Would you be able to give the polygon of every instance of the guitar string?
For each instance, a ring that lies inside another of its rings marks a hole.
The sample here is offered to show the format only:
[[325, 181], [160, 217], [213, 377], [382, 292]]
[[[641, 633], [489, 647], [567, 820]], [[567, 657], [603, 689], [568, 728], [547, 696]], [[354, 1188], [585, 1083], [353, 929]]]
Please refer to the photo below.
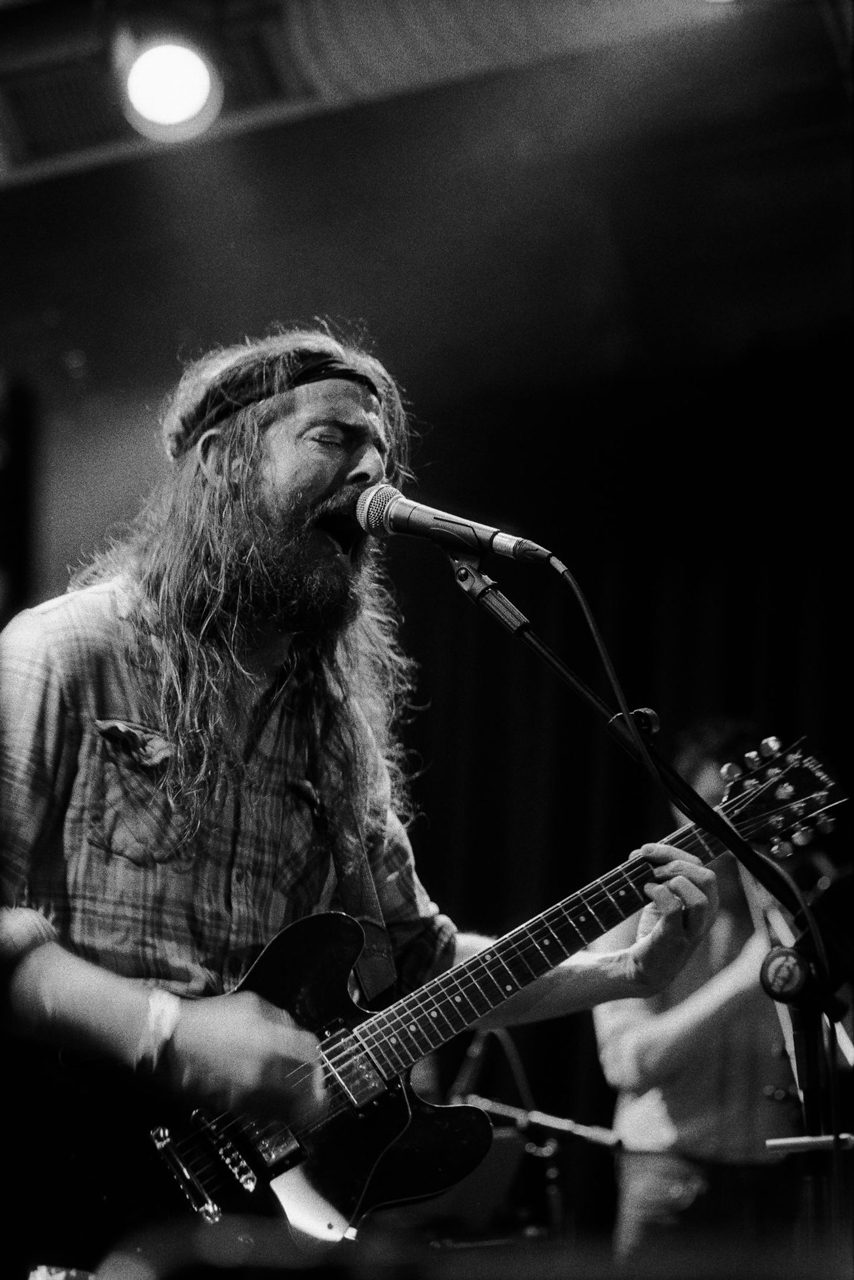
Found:
[[[352, 1105], [347, 1095], [346, 1088], [341, 1086], [339, 1078], [342, 1074], [341, 1069], [342, 1065], [355, 1061], [361, 1056], [358, 1039], [355, 1046], [347, 1041], [357, 1039], [350, 1033], [344, 1033], [340, 1046], [332, 1046], [332, 1051], [323, 1051], [326, 1062], [332, 1069], [331, 1082], [333, 1093], [339, 1094], [338, 1101], [328, 1106], [319, 1124], [324, 1124], [335, 1115], [349, 1110]], [[640, 858], [612, 871], [602, 880], [613, 880], [619, 876], [629, 880], [637, 879], [640, 884], [646, 879], [652, 865]], [[679, 843], [680, 838], [695, 842], [697, 833], [689, 826], [670, 836], [668, 843], [683, 852], [684, 846]], [[599, 885], [594, 883], [551, 910], [560, 910], [566, 907], [566, 903], [580, 899], [585, 902], [594, 895], [592, 891], [598, 890]], [[313, 1070], [306, 1065], [296, 1069], [288, 1075], [292, 1083], [298, 1084], [301, 1079], [307, 1081]], [[513, 933], [519, 935], [512, 943], [516, 948], [516, 954], [522, 954], [518, 944], [521, 939], [522, 945], [529, 945], [530, 939], [526, 937], [527, 926], [521, 926]], [[238, 1117], [231, 1117], [220, 1129], [227, 1134], [229, 1129], [241, 1128], [244, 1133], [246, 1121]], [[267, 1133], [286, 1132], [291, 1133], [290, 1129], [279, 1122], [269, 1122], [265, 1129]], [[475, 962], [479, 959], [483, 962], [475, 967], [483, 969], [492, 955], [492, 948], [486, 948], [480, 957], [474, 957]], [[481, 989], [473, 972], [464, 975], [477, 991]], [[608, 901], [613, 907], [614, 903], [613, 896], [608, 894], [606, 888], [604, 896], [596, 903], [601, 907], [602, 903]], [[475, 1020], [484, 1011], [478, 1009], [470, 999]], [[407, 1008], [406, 1017], [410, 1018], [418, 1015], [418, 1010]], [[411, 1066], [413, 1062], [404, 1057], [399, 1064], [404, 1067]], [[425, 1036], [428, 1045], [427, 1052], [438, 1047]], [[264, 1126], [255, 1121], [255, 1127], [263, 1134], [265, 1130]], [[418, 1047], [418, 1052], [414, 1060], [424, 1055], [423, 1047]], [[464, 1028], [452, 1029], [452, 1034], [456, 1034]], [[425, 999], [421, 998], [417, 1003], [425, 1004]], [[365, 1025], [362, 1024], [357, 1029], [360, 1033]], [[309, 1126], [306, 1132], [310, 1133], [313, 1126]], [[338, 1051], [337, 1062], [335, 1055], [336, 1047]], [[507, 936], [506, 942], [511, 940], [511, 935]], [[448, 975], [440, 975], [439, 981]], [[582, 946], [587, 941], [582, 938]], [[630, 872], [634, 873], [632, 877], [628, 876]], [[492, 974], [486, 974], [491, 978]]]
[[[341, 1096], [340, 1103], [325, 1112], [322, 1122], [325, 1124], [327, 1119], [341, 1111], [348, 1109], [351, 1105], [346, 1095], [346, 1090], [339, 1085], [338, 1078], [342, 1064], [355, 1061], [357, 1057], [361, 1057], [360, 1046], [360, 1040], [350, 1033], [343, 1033], [340, 1046], [332, 1046], [332, 1051], [324, 1051], [324, 1057], [327, 1063], [332, 1069], [333, 1073], [331, 1082], [334, 1089], [340, 1090]], [[613, 871], [604, 877], [601, 883], [604, 893], [602, 897], [593, 901], [601, 907], [604, 902], [615, 906], [613, 895], [608, 893], [606, 881], [612, 881], [619, 877], [631, 880], [628, 874], [629, 871], [636, 872], [641, 881], [645, 879], [650, 869], [650, 864], [641, 859], [636, 859]], [[680, 843], [681, 839], [686, 839], [690, 842], [696, 842], [699, 833], [690, 824], [668, 838], [666, 842], [681, 851], [683, 847]], [[600, 884], [595, 883], [579, 891], [554, 909], [551, 911], [565, 909], [568, 903], [580, 899], [590, 905], [588, 900], [599, 890]], [[311, 1074], [312, 1069], [305, 1065], [289, 1073], [291, 1081], [299, 1082], [300, 1078], [307, 1080]], [[532, 939], [526, 936], [526, 926], [521, 926], [513, 933], [519, 935], [514, 944], [521, 938], [523, 944], [529, 947]], [[755, 791], [752, 796], [746, 796], [729, 807], [733, 810], [746, 807], [755, 798]], [[469, 999], [474, 1015], [472, 1021], [475, 1021], [482, 1012]], [[465, 975], [469, 980], [471, 985], [478, 989], [477, 982], [472, 972]], [[465, 1027], [455, 1028], [446, 1015], [445, 1020], [452, 1029], [452, 1034], [456, 1034]], [[410, 1018], [418, 1013], [418, 1008], [413, 1009], [407, 1006], [406, 1017]], [[276, 1128], [290, 1132], [283, 1126], [274, 1121], [273, 1127], [269, 1128], [269, 1132], [275, 1132]], [[414, 1003], [421, 1003], [424, 1008], [429, 1002], [425, 995]], [[426, 1036], [428, 1047], [427, 1052], [437, 1047]], [[404, 1057], [399, 1065], [406, 1067], [413, 1064]], [[481, 958], [488, 957], [492, 954], [492, 948], [487, 948]], [[415, 1060], [423, 1055], [424, 1049], [420, 1046]], [[361, 1036], [365, 1024], [360, 1024], [357, 1029]], [[767, 815], [763, 819], [760, 828], [767, 824]], [[361, 1044], [367, 1047], [370, 1042], [362, 1039]], [[502, 941], [512, 941], [512, 935], [508, 935], [508, 938]], [[337, 1047], [338, 1054], [337, 1061], [334, 1055]], [[516, 953], [521, 955], [521, 951], [517, 946]], [[355, 1040], [355, 1046], [347, 1041]], [[502, 946], [502, 950], [506, 953], [508, 949]], [[582, 945], [586, 944], [586, 940], [582, 939]], [[439, 977], [447, 979], [447, 974]], [[237, 1117], [234, 1123], [240, 1123]], [[752, 833], [745, 832], [745, 837]], [[373, 1019], [367, 1021], [372, 1021], [376, 1019], [376, 1014]], [[357, 1051], [354, 1056], [354, 1046]], [[538, 945], [534, 939], [534, 946]], [[512, 954], [512, 946], [509, 950]]]
[[[638, 897], [640, 906], [646, 905], [646, 900], [629, 878], [628, 873], [634, 867], [629, 863], [609, 873], [599, 881], [579, 891], [563, 903], [543, 914], [536, 923], [544, 922], [548, 927], [548, 916], [562, 911], [568, 903], [577, 902], [588, 908], [597, 925], [597, 937], [602, 926], [598, 913], [607, 916], [604, 931], [627, 917], [618, 900], [622, 895], [623, 890], [617, 886], [615, 894], [608, 889], [619, 885], [622, 880], [628, 880]], [[544, 954], [535, 937], [525, 932], [526, 927], [522, 926], [514, 933], [521, 936], [525, 950], [518, 948], [513, 950], [513, 933], [501, 942], [499, 964], [505, 958], [509, 960], [519, 958], [532, 973], [532, 977], [538, 976], [538, 968], [543, 971], [539, 965], [529, 963], [529, 956], [536, 960], [536, 953]], [[666, 843], [681, 849], [680, 839], [686, 839], [686, 848], [690, 848], [691, 844], [701, 843], [710, 859], [717, 855], [720, 849], [709, 848], [702, 836], [694, 827], [689, 824], [678, 832], [664, 839]], [[419, 996], [414, 992], [405, 1005], [405, 1018], [418, 1015]], [[756, 792], [728, 806], [730, 810], [742, 809], [753, 802]], [[583, 937], [583, 931], [577, 927], [569, 912], [565, 911], [570, 923], [579, 935], [582, 947], [593, 939]], [[432, 1008], [431, 992], [425, 987], [420, 997], [421, 1006]], [[363, 1023], [358, 1026], [359, 1039], [366, 1044], [366, 1033], [370, 1031], [370, 1024]], [[495, 948], [487, 948], [480, 956], [486, 962], [496, 958]], [[644, 880], [650, 864], [646, 864], [640, 879]], [[770, 780], [767, 785], [779, 784], [779, 776]], [[758, 829], [767, 824], [768, 818], [765, 814]], [[579, 923], [585, 923], [586, 916], [578, 916]], [[475, 1017], [485, 1012], [474, 1008]], [[382, 1023], [384, 1019], [381, 1014], [375, 1021]], [[617, 920], [612, 919], [614, 909], [618, 914]], [[453, 1034], [464, 1028], [454, 1027]], [[487, 973], [487, 977], [494, 979], [493, 973]], [[507, 995], [507, 988], [502, 993], [502, 998]], [[388, 1010], [385, 1019], [390, 1019]], [[446, 1021], [451, 1025], [450, 1019], [446, 1017]], [[431, 1044], [430, 1048], [439, 1047]]]
[[[340, 1101], [329, 1104], [318, 1124], [325, 1124], [333, 1116], [349, 1109], [352, 1105], [347, 1095], [346, 1085], [340, 1084], [344, 1074], [342, 1068], [363, 1058], [365, 1050], [369, 1052], [388, 1039], [388, 1029], [381, 1026], [384, 1019], [401, 1028], [404, 1019], [412, 1020], [429, 1007], [432, 1017], [438, 997], [431, 995], [429, 988], [434, 984], [440, 987], [451, 976], [463, 995], [462, 980], [466, 980], [474, 989], [483, 992], [472, 969], [485, 969], [491, 959], [495, 958], [495, 947], [488, 947], [465, 966], [465, 971], [456, 976], [453, 969], [435, 979], [418, 993], [413, 993], [403, 1001], [405, 1012], [392, 1015], [392, 1011], [373, 1015], [364, 1022], [342, 1033], [340, 1044], [330, 1046], [322, 1051], [326, 1075], [334, 1093], [340, 1093]], [[598, 881], [578, 891], [537, 918], [537, 925], [545, 921], [547, 916], [562, 914], [579, 934], [582, 949], [591, 939], [584, 939], [570, 916], [570, 905], [579, 901], [587, 905], [600, 927], [601, 923], [596, 915], [595, 908], [616, 908], [620, 919], [625, 919], [614, 897], [608, 890], [608, 881], [614, 887], [620, 879], [628, 881], [639, 897], [639, 904], [634, 910], [640, 910], [645, 903], [634, 880], [644, 883], [653, 865], [638, 857], [612, 870]], [[523, 947], [532, 955], [531, 945], [544, 956], [542, 950], [532, 936], [528, 925], [522, 925], [501, 940], [502, 957], [522, 959], [528, 969], [532, 968], [524, 953]], [[770, 786], [779, 785], [785, 770], [769, 780], [720, 807], [722, 812], [735, 813], [755, 803], [757, 795]], [[698, 830], [690, 823], [662, 841], [681, 851], [688, 851], [693, 843], [706, 843]], [[473, 1001], [466, 996], [474, 1016], [456, 1028], [447, 1014], [442, 1014], [453, 1036], [459, 1034], [487, 1010], [478, 1010]], [[313, 1067], [303, 1064], [284, 1077], [296, 1087], [309, 1080], [313, 1073]], [[401, 1058], [400, 1066], [405, 1068], [439, 1046], [432, 1043], [426, 1032], [422, 1032], [428, 1046], [426, 1050], [419, 1046], [417, 1055], [413, 1060], [410, 1054]], [[237, 1126], [245, 1131], [246, 1117], [230, 1116], [227, 1112], [213, 1120], [214, 1125], [225, 1119], [224, 1130]], [[279, 1122], [249, 1122], [261, 1132], [291, 1132], [290, 1128]], [[769, 815], [765, 814], [753, 823], [755, 829], [742, 831], [743, 838], [748, 838], [768, 825]], [[789, 803], [781, 808], [780, 813], [795, 807]], [[710, 861], [717, 855], [717, 851], [707, 851]], [[529, 981], [539, 976], [535, 969]], [[556, 938], [562, 950], [566, 951], [560, 939]], [[502, 990], [501, 999], [507, 998], [506, 992]], [[307, 1133], [317, 1126], [308, 1125]], [[496, 981], [491, 973], [486, 974], [491, 980]], [[792, 761], [789, 767], [795, 767], [797, 761]], [[517, 990], [528, 983], [517, 984]], [[445, 1043], [449, 1037], [443, 1037], [440, 1043]], [[610, 921], [605, 929], [612, 927]]]

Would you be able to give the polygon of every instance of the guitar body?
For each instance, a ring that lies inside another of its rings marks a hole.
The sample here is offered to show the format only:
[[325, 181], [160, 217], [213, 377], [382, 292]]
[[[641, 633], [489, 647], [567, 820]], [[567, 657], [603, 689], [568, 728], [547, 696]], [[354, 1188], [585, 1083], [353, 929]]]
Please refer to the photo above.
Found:
[[[578, 950], [645, 906], [650, 867], [634, 858], [489, 945], [484, 950], [378, 1012], [363, 1011], [349, 996], [350, 977], [364, 941], [361, 927], [347, 915], [332, 913], [307, 917], [284, 930], [267, 945], [241, 984], [287, 1012], [319, 1039], [328, 1102], [321, 1119], [292, 1129], [275, 1120], [194, 1110], [127, 1075], [24, 1045], [13, 1048], [5, 1098], [13, 1100], [3, 1121], [12, 1177], [6, 1193], [5, 1279], [29, 1274], [18, 1261], [94, 1267], [116, 1243], [149, 1229], [196, 1219], [201, 1232], [240, 1224], [227, 1249], [259, 1235], [253, 1224], [267, 1223], [272, 1263], [289, 1261], [353, 1237], [364, 1218], [378, 1208], [431, 1198], [456, 1184], [476, 1167], [489, 1151], [493, 1130], [485, 1113], [472, 1106], [437, 1107], [420, 1100], [408, 1083], [411, 1067]], [[785, 856], [787, 835], [800, 839], [809, 821], [832, 822], [835, 784], [818, 761], [795, 746], [784, 752], [775, 739], [765, 739], [760, 753], [748, 754], [743, 781], [732, 782], [720, 811], [750, 844], [768, 841], [775, 857]], [[692, 851], [706, 864], [727, 847], [691, 824], [674, 833], [668, 843]], [[196, 1234], [178, 1226], [182, 1239]]]
[[[457, 1183], [479, 1164], [491, 1147], [492, 1125], [483, 1112], [467, 1105], [435, 1106], [417, 1097], [405, 1075], [387, 1083], [384, 1091], [362, 1108], [349, 1107], [299, 1136], [304, 1159], [272, 1179], [272, 1185], [298, 1241], [333, 1241], [341, 1238], [371, 1211], [381, 1207], [434, 1197]], [[350, 999], [348, 982], [364, 941], [361, 927], [345, 914], [329, 913], [299, 920], [274, 938], [240, 984], [289, 1012], [299, 1024], [318, 1035], [324, 1052], [331, 1033], [356, 1027], [369, 1016]]]
[[[434, 1197], [456, 1184], [480, 1163], [491, 1146], [492, 1125], [483, 1112], [469, 1105], [435, 1106], [422, 1101], [408, 1084], [408, 1073], [384, 1083], [381, 1091], [364, 1106], [338, 1106], [334, 1115], [295, 1137], [290, 1130], [246, 1117], [212, 1117], [124, 1073], [28, 1046], [14, 1046], [7, 1097], [18, 1098], [25, 1135], [16, 1135], [13, 1117], [10, 1150], [21, 1151], [7, 1219], [21, 1237], [22, 1275], [39, 1262], [93, 1268], [122, 1241], [185, 1230], [194, 1217], [203, 1231], [251, 1221], [284, 1257], [306, 1257], [345, 1238], [373, 1209]], [[349, 997], [348, 980], [362, 945], [362, 928], [347, 915], [332, 913], [304, 918], [275, 936], [240, 984], [287, 1011], [326, 1045], [370, 1016]], [[16, 1257], [15, 1239], [5, 1242]]]

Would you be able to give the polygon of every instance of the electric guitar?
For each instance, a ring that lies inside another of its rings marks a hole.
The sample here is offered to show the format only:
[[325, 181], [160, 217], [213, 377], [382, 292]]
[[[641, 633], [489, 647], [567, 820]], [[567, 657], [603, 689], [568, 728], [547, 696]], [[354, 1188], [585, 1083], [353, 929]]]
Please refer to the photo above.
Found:
[[[186, 1107], [155, 1094], [146, 1098], [135, 1120], [142, 1144], [133, 1161], [134, 1172], [147, 1186], [136, 1208], [150, 1214], [191, 1211], [201, 1223], [215, 1223], [232, 1214], [284, 1217], [291, 1240], [308, 1249], [352, 1239], [368, 1215], [379, 1208], [438, 1196], [473, 1170], [486, 1155], [492, 1140], [492, 1124], [484, 1111], [469, 1105], [434, 1106], [423, 1101], [409, 1085], [409, 1069], [555, 966], [649, 904], [642, 885], [650, 880], [650, 865], [633, 858], [505, 935], [484, 950], [379, 1012], [365, 1012], [350, 999], [347, 983], [362, 946], [362, 928], [346, 914], [328, 913], [302, 919], [272, 938], [240, 985], [265, 997], [319, 1037], [329, 1103], [323, 1118], [304, 1127]], [[719, 810], [743, 839], [780, 857], [814, 825], [828, 830], [834, 808], [845, 799], [819, 762], [798, 745], [783, 751], [776, 739], [765, 739], [760, 752], [748, 754], [741, 776], [731, 782]], [[121, 1179], [111, 1161], [121, 1159], [127, 1118], [114, 1112], [98, 1136], [113, 1143], [113, 1153], [103, 1161], [104, 1187], [100, 1194], [104, 1220], [121, 1221], [110, 1199]], [[693, 824], [675, 831], [665, 842], [712, 862], [726, 847]]]

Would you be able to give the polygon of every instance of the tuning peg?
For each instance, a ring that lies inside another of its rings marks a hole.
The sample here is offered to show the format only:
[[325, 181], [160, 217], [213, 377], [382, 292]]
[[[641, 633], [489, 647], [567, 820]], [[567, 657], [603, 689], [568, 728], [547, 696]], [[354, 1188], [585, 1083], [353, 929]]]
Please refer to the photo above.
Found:
[[776, 859], [781, 860], [790, 857], [794, 852], [794, 847], [789, 841], [773, 840], [769, 847], [770, 854]]
[[760, 744], [760, 751], [763, 757], [768, 758], [779, 753], [781, 749], [781, 740], [775, 736], [770, 736], [763, 739]]
[[815, 833], [809, 828], [798, 826], [793, 829], [791, 838], [793, 843], [798, 847], [804, 847], [812, 841]]
[[821, 814], [817, 819], [816, 825], [822, 834], [828, 834], [834, 831], [836, 824], [835, 819], [832, 815], [826, 814]]
[[774, 793], [776, 798], [780, 800], [790, 800], [795, 794], [795, 787], [789, 782], [784, 781], [776, 787]]
[[761, 758], [759, 752], [755, 751], [750, 751], [745, 754], [744, 759], [750, 769], [754, 770], [759, 768], [761, 764]]
[[740, 766], [732, 762], [728, 762], [721, 767], [720, 772], [721, 778], [726, 782], [733, 782], [737, 780], [743, 775], [743, 771]]

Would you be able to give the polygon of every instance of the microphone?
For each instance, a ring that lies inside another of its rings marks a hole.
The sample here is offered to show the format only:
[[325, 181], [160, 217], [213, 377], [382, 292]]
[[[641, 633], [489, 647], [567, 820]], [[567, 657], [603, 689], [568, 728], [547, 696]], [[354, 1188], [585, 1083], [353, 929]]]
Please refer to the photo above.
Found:
[[441, 511], [407, 498], [392, 485], [380, 483], [370, 487], [362, 492], [356, 504], [355, 518], [364, 531], [375, 536], [396, 533], [425, 537], [451, 549], [487, 552], [521, 560], [548, 561], [552, 556], [548, 550], [529, 540], [507, 534], [495, 528]]
[[449, 1102], [459, 1102], [472, 1092], [473, 1087], [481, 1072], [482, 1059], [487, 1047], [489, 1031], [478, 1031], [472, 1039], [466, 1051], [463, 1061], [457, 1074], [450, 1086], [448, 1094]]

